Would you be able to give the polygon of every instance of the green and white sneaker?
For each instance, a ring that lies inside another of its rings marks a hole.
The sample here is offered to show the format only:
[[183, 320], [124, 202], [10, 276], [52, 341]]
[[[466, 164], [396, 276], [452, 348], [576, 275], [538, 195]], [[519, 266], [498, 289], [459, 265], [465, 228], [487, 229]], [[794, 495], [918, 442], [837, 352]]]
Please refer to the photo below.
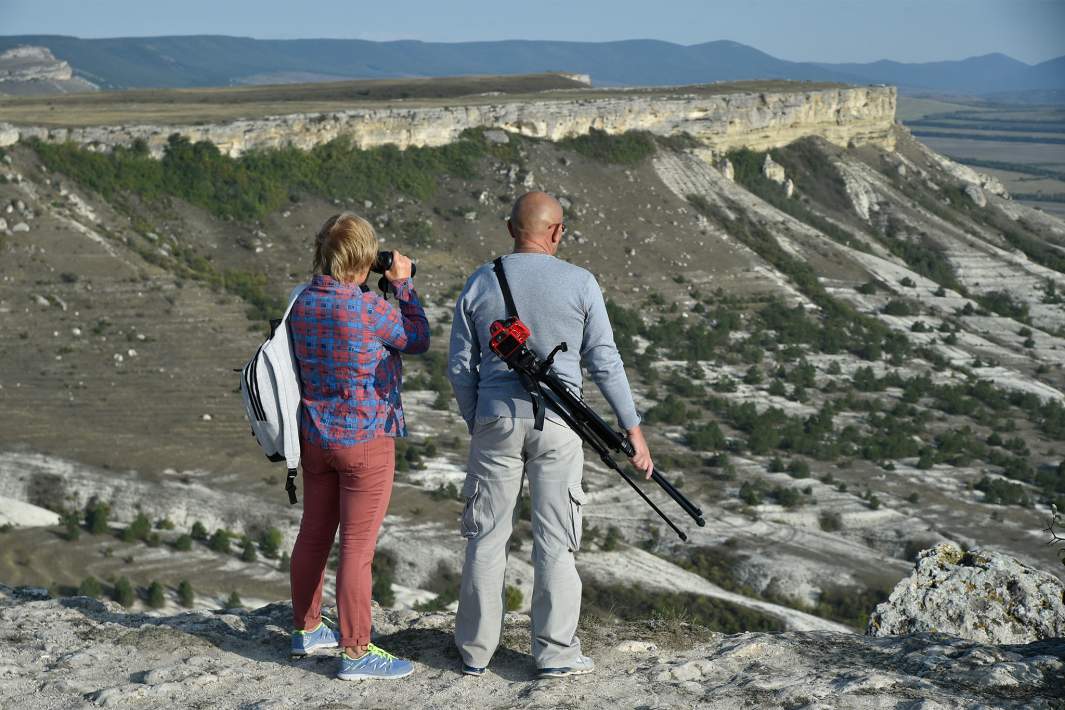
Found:
[[398, 658], [371, 643], [366, 652], [361, 657], [353, 659], [344, 652], [341, 656], [341, 663], [336, 677], [342, 680], [382, 679], [397, 679], [405, 677], [413, 673], [414, 667], [411, 661]]

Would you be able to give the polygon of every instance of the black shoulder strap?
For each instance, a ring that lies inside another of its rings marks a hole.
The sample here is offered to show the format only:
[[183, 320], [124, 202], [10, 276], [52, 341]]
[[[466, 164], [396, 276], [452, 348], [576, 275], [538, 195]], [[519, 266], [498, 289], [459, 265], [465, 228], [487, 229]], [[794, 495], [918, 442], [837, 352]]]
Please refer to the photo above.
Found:
[[[517, 372], [524, 389], [530, 394], [534, 415], [534, 428], [538, 431], [542, 431], [545, 414], [544, 396], [538, 383], [525, 373]], [[505, 305], [507, 318], [519, 318], [506, 276], [501, 257], [497, 257], [493, 262], [493, 268], [501, 290]]]
[[501, 256], [493, 260], [493, 268], [501, 289], [506, 309], [506, 317], [518, 317], [517, 311], [510, 289], [505, 273]]

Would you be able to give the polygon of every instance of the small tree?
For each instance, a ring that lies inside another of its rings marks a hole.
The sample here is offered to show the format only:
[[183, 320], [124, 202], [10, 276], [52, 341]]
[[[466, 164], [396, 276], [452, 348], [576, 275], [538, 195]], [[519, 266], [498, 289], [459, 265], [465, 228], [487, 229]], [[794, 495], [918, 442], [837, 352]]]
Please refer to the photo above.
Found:
[[243, 535], [241, 543], [241, 547], [242, 549], [240, 559], [245, 562], [255, 562], [257, 559], [257, 555], [254, 543], [248, 535]]
[[180, 605], [187, 608], [192, 607], [195, 601], [195, 595], [192, 587], [188, 580], [181, 580], [178, 587], [177, 592], [178, 601]]
[[85, 509], [85, 521], [86, 527], [91, 534], [98, 535], [107, 532], [110, 509], [109, 505], [101, 501], [94, 495], [88, 502]]
[[290, 555], [287, 551], [283, 551], [280, 558], [279, 563], [279, 570], [283, 572], [289, 572], [291, 568], [291, 560]]
[[612, 525], [607, 528], [601, 547], [602, 551], [612, 551], [617, 549], [622, 539], [621, 531], [616, 526]]
[[100, 597], [102, 593], [102, 587], [98, 580], [93, 576], [89, 576], [83, 579], [78, 589], [78, 595], [83, 596], [91, 597], [95, 599]]
[[134, 603], [135, 599], [134, 591], [129, 579], [123, 576], [117, 580], [114, 586], [112, 597], [117, 602], [123, 606], [128, 608]]
[[125, 542], [133, 542], [139, 540], [146, 540], [148, 535], [151, 531], [151, 522], [145, 514], [141, 511], [136, 517], [122, 532], [121, 539]]
[[243, 606], [242, 600], [236, 591], [233, 591], [227, 600], [224, 608], [227, 609], [242, 608]]
[[282, 533], [276, 528], [271, 527], [262, 534], [259, 544], [259, 548], [265, 558], [274, 559], [278, 557], [283, 540]]
[[147, 590], [147, 604], [150, 608], [157, 609], [165, 606], [165, 598], [163, 586], [157, 581], [152, 581]]
[[192, 536], [185, 534], [178, 537], [174, 542], [174, 548], [179, 551], [190, 551], [192, 544]]
[[230, 553], [230, 533], [224, 529], [220, 528], [209, 538], [208, 547], [213, 551], [221, 553]]
[[69, 541], [75, 541], [80, 538], [81, 530], [78, 514], [74, 511], [67, 511], [62, 514], [61, 522], [64, 527], [63, 537]]
[[207, 528], [198, 520], [194, 522], [190, 531], [190, 535], [193, 540], [202, 541], [206, 541], [208, 538]]

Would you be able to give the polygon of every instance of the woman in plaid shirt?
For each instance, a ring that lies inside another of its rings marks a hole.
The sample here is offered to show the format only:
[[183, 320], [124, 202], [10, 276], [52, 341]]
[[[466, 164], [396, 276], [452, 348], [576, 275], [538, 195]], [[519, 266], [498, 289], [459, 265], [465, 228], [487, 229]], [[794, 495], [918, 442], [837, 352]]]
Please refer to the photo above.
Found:
[[[387, 509], [394, 477], [395, 437], [407, 436], [401, 400], [401, 353], [420, 354], [429, 348], [429, 325], [412, 284], [410, 259], [395, 251], [392, 268], [385, 274], [395, 292], [398, 308], [365, 285], [379, 243], [369, 222], [347, 212], [333, 216], [324, 224], [317, 237], [313, 280], [297, 299], [291, 311], [289, 329], [300, 374], [302, 399], [300, 428], [304, 489], [304, 512], [291, 563], [291, 584], [294, 616], [293, 655], [305, 655], [318, 648], [343, 646], [339, 677], [347, 680], [368, 677], [400, 678], [413, 671], [412, 663], [392, 656], [371, 643], [371, 568], [378, 532]], [[325, 568], [338, 527], [340, 531], [340, 562], [337, 571], [338, 631], [323, 625], [320, 610]]]

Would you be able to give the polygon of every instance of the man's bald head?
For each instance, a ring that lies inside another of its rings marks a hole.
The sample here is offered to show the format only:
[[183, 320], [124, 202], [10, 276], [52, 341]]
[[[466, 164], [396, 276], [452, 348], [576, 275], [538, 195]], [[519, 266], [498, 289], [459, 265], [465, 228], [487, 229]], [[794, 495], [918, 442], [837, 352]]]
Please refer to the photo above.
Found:
[[511, 213], [510, 219], [516, 230], [523, 233], [532, 234], [544, 232], [551, 226], [561, 223], [563, 214], [561, 205], [555, 198], [545, 192], [536, 191], [523, 194], [514, 204]]
[[508, 228], [515, 241], [515, 252], [538, 252], [552, 255], [556, 253], [564, 231], [562, 206], [555, 198], [544, 192], [536, 191], [526, 193], [517, 199], [512, 209]]

